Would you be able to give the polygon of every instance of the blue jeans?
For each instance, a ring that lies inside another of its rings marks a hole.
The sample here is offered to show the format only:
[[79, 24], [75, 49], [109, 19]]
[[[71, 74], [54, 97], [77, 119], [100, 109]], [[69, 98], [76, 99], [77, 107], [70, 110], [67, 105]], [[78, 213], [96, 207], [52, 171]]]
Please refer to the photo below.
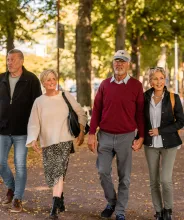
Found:
[[[14, 198], [18, 199], [22, 199], [24, 193], [27, 177], [26, 159], [27, 159], [27, 151], [26, 143], [27, 135], [14, 136], [8, 135], [0, 135], [0, 174], [6, 186], [14, 191]], [[12, 146], [13, 144], [14, 146], [14, 161], [16, 174], [14, 179], [12, 172], [9, 167], [7, 162], [9, 153]]]

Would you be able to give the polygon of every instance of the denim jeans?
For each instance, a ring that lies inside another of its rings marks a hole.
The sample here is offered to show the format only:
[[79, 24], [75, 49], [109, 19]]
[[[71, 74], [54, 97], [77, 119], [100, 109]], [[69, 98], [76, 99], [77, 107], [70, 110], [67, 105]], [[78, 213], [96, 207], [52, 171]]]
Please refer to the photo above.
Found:
[[[26, 166], [27, 154], [27, 150], [26, 143], [27, 135], [14, 136], [8, 135], [0, 135], [0, 174], [4, 182], [8, 189], [12, 189], [14, 192], [14, 198], [18, 199], [22, 199], [24, 193], [27, 177], [27, 170]], [[16, 174], [14, 179], [13, 174], [9, 167], [7, 162], [9, 153], [12, 146], [13, 144], [14, 148], [14, 158], [15, 170]]]

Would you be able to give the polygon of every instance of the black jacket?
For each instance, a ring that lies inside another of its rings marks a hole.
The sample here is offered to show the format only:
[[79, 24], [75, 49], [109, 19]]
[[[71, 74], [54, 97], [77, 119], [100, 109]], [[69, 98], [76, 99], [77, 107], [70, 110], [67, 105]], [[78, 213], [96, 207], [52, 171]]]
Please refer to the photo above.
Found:
[[[175, 94], [174, 95], [175, 98], [174, 115], [173, 114], [172, 107], [170, 99], [170, 93], [168, 92], [166, 86], [165, 88], [165, 92], [164, 97], [162, 101], [161, 122], [159, 129], [158, 127], [159, 134], [162, 138], [164, 148], [170, 148], [175, 147], [182, 144], [182, 142], [179, 136], [177, 131], [183, 127], [184, 125], [184, 117], [183, 110], [179, 95]], [[150, 120], [150, 115], [149, 110], [150, 112], [150, 104], [151, 96], [154, 90], [155, 89], [151, 88], [144, 93], [145, 103], [145, 133], [144, 144], [148, 146], [152, 146], [152, 138], [148, 133], [151, 128], [152, 130], [152, 126]]]
[[11, 98], [10, 93], [9, 76], [9, 72], [7, 72], [0, 74], [0, 134], [3, 135], [26, 135], [27, 133], [27, 127], [28, 121], [34, 100], [42, 94], [41, 89], [40, 83], [37, 77], [32, 73], [28, 71], [23, 67], [23, 72], [20, 78], [16, 84], [12, 99], [11, 101]]

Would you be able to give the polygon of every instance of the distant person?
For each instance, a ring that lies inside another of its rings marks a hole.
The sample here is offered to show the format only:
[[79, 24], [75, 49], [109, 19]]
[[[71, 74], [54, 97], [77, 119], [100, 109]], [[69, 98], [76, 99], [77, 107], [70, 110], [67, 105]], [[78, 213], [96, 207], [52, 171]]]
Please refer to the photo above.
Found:
[[[144, 101], [142, 84], [137, 80], [131, 77], [128, 73], [130, 62], [130, 56], [126, 50], [119, 50], [114, 54], [113, 63], [114, 74], [113, 76], [102, 81], [95, 98], [92, 113], [88, 143], [89, 149], [94, 153], [97, 146], [97, 138], [98, 140], [98, 146], [97, 151], [98, 155], [97, 160], [97, 166], [100, 177], [101, 183], [107, 202], [107, 207], [101, 212], [101, 217], [106, 218], [110, 218], [115, 210], [116, 220], [125, 220], [125, 211], [128, 202], [130, 179], [132, 163], [132, 149], [138, 151], [141, 147], [143, 143], [144, 131], [144, 117], [143, 113], [144, 105]], [[112, 160], [116, 155], [117, 167], [119, 181], [118, 192], [115, 191], [111, 176], [112, 166]], [[136, 128], [138, 130], [140, 138], [134, 141]], [[95, 132], [99, 126], [99, 129], [96, 140]]]
[[[57, 78], [57, 73], [53, 70], [46, 70], [41, 73], [40, 78], [42, 84], [46, 91], [43, 95], [36, 99], [33, 105], [28, 125], [28, 133], [27, 146], [32, 148], [40, 154], [42, 151], [43, 159], [44, 170], [46, 182], [53, 191], [53, 202], [51, 212], [49, 218], [52, 219], [58, 219], [58, 212], [61, 212], [65, 210], [63, 192], [63, 182], [66, 175], [69, 159], [70, 152], [73, 144], [74, 137], [70, 134], [67, 121], [69, 110], [67, 105], [64, 99], [63, 100], [62, 92], [56, 90]], [[80, 145], [84, 142], [84, 129], [87, 121], [87, 117], [84, 111], [80, 105], [75, 99], [69, 92], [65, 92], [66, 97], [72, 106], [78, 117], [80, 125], [80, 133], [77, 139], [77, 144]], [[40, 145], [39, 146], [37, 141], [39, 137]]]
[[[37, 77], [32, 73], [26, 70], [23, 65], [24, 61], [24, 55], [20, 50], [14, 49], [8, 52], [7, 59], [7, 63], [8, 71], [4, 73], [0, 74], [0, 174], [4, 182], [8, 189], [6, 196], [2, 201], [2, 205], [7, 205], [13, 201], [11, 212], [22, 212], [22, 200], [25, 188], [27, 177], [26, 158], [27, 160], [27, 148], [25, 147], [26, 143], [27, 135], [27, 127], [28, 121], [33, 103], [36, 98], [41, 95], [41, 90], [40, 83]], [[7, 162], [9, 153], [13, 144], [14, 148], [14, 152], [15, 174], [15, 179], [9, 167]]]
[[144, 95], [145, 97], [145, 136], [144, 141], [145, 149], [144, 147], [149, 170], [151, 192], [153, 205], [156, 212], [155, 216], [156, 220], [172, 220], [173, 197], [172, 174], [178, 146], [182, 144], [182, 142], [178, 134], [178, 130], [184, 126], [184, 117], [183, 110], [179, 95], [173, 94], [174, 105], [172, 108], [172, 102], [170, 97], [170, 93], [165, 86], [166, 78], [165, 72], [163, 68], [160, 67], [150, 68], [149, 80], [152, 88], [146, 91]]

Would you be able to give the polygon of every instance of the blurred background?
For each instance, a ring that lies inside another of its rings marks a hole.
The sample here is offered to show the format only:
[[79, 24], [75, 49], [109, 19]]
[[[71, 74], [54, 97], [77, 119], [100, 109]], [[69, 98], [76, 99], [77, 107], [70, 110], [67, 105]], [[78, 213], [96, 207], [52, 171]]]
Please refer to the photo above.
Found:
[[119, 49], [127, 49], [131, 55], [132, 59], [130, 75], [140, 80], [143, 84], [145, 90], [149, 87], [147, 71], [149, 67], [160, 66], [165, 68], [167, 75], [167, 85], [169, 90], [180, 94], [181, 99], [183, 99], [184, 93], [184, 4], [183, 0], [145, 0], [64, 0], [58, 1], [52, 0], [0, 0], [0, 72], [6, 71], [6, 55], [9, 50], [15, 48], [22, 50], [25, 55], [25, 66], [28, 70], [33, 72], [38, 76], [45, 69], [51, 68], [59, 72], [58, 86], [71, 92], [82, 105], [92, 107], [95, 94], [102, 80], [112, 75], [112, 60], [114, 52]]

